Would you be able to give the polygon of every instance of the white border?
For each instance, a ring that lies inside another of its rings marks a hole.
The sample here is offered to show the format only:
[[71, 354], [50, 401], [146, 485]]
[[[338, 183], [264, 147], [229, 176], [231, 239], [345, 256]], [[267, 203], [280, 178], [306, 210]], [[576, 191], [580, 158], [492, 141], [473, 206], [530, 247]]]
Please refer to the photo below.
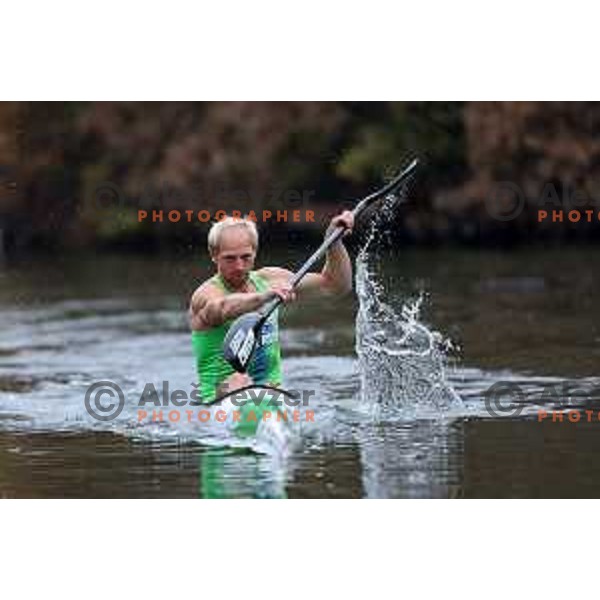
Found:
[[527, 0], [497, 2], [453, 1], [339, 3], [308, 0], [302, 4], [260, 0], [225, 0], [218, 3], [113, 1], [93, 4], [62, 0], [47, 3], [25, 0], [3, 9], [3, 29], [0, 44], [3, 60], [4, 100], [234, 100], [469, 100], [598, 99], [596, 20], [589, 13], [591, 4], [580, 1], [535, 3]]
[[596, 539], [595, 502], [544, 501], [367, 501], [273, 501], [257, 502], [249, 501], [220, 501], [112, 501], [55, 501], [3, 502], [0, 520], [2, 535], [3, 597], [104, 598], [108, 597], [181, 598], [193, 593], [202, 597], [296, 597], [310, 594], [338, 598], [434, 597], [489, 598], [525, 597], [526, 592], [547, 598], [586, 598], [593, 588], [591, 577], [596, 556], [588, 541]]

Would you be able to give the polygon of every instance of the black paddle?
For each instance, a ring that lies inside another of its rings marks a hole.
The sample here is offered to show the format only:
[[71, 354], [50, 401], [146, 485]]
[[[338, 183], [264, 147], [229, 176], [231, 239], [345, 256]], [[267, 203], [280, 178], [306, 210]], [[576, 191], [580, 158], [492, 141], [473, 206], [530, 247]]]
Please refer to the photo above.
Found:
[[[224, 340], [223, 349], [224, 358], [237, 372], [245, 373], [253, 354], [261, 328], [273, 312], [279, 306], [282, 301], [281, 297], [277, 296], [263, 307], [260, 311], [248, 313], [240, 316], [232, 323]], [[418, 165], [418, 159], [414, 159], [399, 175], [379, 190], [360, 200], [352, 212], [355, 218], [367, 207], [376, 201], [386, 197], [398, 189], [415, 171]], [[312, 267], [343, 234], [345, 230], [344, 226], [339, 226], [325, 239], [321, 245], [296, 273], [290, 282], [292, 288], [296, 286]]]

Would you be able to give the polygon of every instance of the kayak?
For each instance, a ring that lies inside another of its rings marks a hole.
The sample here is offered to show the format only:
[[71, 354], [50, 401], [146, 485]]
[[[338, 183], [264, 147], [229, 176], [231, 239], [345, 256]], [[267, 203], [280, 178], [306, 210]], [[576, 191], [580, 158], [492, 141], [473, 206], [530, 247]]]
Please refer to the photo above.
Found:
[[238, 440], [257, 441], [263, 443], [280, 451], [286, 450], [294, 433], [295, 425], [305, 418], [303, 407], [296, 407], [285, 403], [290, 394], [282, 390], [269, 389], [258, 387], [251, 387], [240, 391], [233, 392], [224, 398], [210, 405], [210, 419], [212, 427], [222, 426], [231, 435]]

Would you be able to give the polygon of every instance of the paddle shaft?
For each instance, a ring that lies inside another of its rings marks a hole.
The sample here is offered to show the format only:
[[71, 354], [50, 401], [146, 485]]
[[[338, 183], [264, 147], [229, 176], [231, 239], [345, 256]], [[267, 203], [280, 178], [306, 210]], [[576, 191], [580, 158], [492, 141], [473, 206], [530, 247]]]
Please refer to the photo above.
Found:
[[[362, 199], [355, 207], [352, 212], [355, 219], [372, 203], [386, 196], [397, 187], [413, 173], [418, 164], [418, 160], [414, 159], [400, 174], [385, 186], [379, 190]], [[337, 242], [342, 236], [346, 229], [342, 226], [338, 226], [333, 232], [328, 235], [319, 247], [307, 260], [302, 266], [294, 275], [290, 282], [292, 288], [296, 287], [298, 284], [314, 265], [321, 259], [331, 246]], [[259, 322], [258, 327], [262, 326], [272, 313], [283, 301], [278, 295], [261, 309], [260, 313], [262, 318]]]

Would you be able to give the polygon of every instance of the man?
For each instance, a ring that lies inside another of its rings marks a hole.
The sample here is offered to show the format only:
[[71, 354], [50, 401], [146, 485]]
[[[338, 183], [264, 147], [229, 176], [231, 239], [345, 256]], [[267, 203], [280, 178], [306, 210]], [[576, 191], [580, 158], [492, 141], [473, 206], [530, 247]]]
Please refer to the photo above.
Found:
[[[250, 363], [247, 374], [236, 373], [223, 357], [222, 351], [223, 341], [232, 321], [242, 314], [258, 310], [277, 295], [286, 303], [294, 301], [297, 294], [303, 295], [314, 292], [330, 295], [344, 295], [352, 289], [352, 267], [350, 259], [341, 239], [328, 250], [324, 267], [320, 273], [308, 273], [293, 291], [289, 283], [294, 273], [280, 267], [265, 267], [253, 270], [258, 247], [258, 233], [254, 222], [227, 217], [213, 225], [208, 236], [209, 253], [217, 271], [215, 275], [200, 285], [193, 294], [189, 309], [192, 333], [192, 342], [200, 384], [200, 394], [204, 402], [211, 401], [224, 392], [229, 392], [251, 384], [279, 386], [282, 382], [281, 359], [278, 329], [278, 311], [274, 312], [263, 327], [255, 354]], [[353, 230], [354, 220], [351, 211], [345, 211], [332, 220], [327, 233], [339, 226], [344, 226], [347, 235]]]

